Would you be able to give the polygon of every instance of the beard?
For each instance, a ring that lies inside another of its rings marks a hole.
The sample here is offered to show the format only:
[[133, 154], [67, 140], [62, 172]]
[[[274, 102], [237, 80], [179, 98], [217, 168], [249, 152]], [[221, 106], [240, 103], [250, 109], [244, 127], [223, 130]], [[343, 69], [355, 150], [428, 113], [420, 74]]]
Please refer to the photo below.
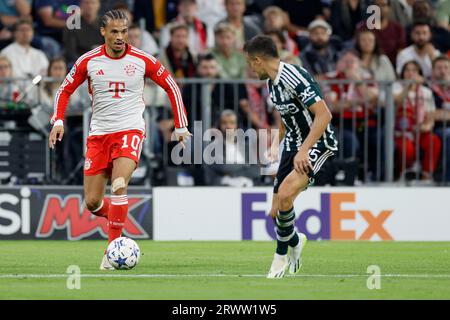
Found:
[[317, 42], [315, 43], [311, 43], [312, 47], [316, 50], [321, 50], [327, 47], [328, 45], [328, 43], [326, 42]]
[[416, 42], [415, 45], [418, 49], [422, 49], [426, 46], [428, 42], [422, 41], [418, 42]]

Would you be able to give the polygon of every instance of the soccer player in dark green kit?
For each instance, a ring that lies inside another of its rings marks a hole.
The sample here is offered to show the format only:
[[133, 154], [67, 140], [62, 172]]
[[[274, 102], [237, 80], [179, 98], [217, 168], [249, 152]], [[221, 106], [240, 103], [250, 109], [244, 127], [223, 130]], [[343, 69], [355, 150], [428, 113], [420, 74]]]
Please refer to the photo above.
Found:
[[271, 267], [267, 278], [282, 278], [287, 268], [291, 274], [297, 273], [301, 266], [301, 252], [307, 240], [305, 235], [294, 230], [295, 213], [293, 205], [295, 198], [309, 186], [313, 184], [315, 179], [323, 167], [335, 154], [338, 149], [333, 129], [330, 123], [332, 116], [324, 100], [318, 84], [306, 70], [298, 66], [285, 63], [280, 61], [275, 43], [270, 37], [261, 35], [253, 38], [245, 44], [244, 49], [248, 63], [261, 80], [267, 80], [270, 97], [276, 108], [281, 113], [282, 123], [280, 130], [280, 142], [284, 137], [284, 148], [274, 185], [274, 192], [271, 213], [276, 225], [277, 241], [277, 247]]

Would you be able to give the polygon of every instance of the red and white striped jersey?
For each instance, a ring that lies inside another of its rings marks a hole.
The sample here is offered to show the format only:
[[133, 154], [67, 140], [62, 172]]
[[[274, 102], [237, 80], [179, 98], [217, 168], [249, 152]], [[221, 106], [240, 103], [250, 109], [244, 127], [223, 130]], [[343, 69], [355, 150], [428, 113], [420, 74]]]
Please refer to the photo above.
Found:
[[172, 77], [156, 58], [128, 44], [123, 56], [116, 58], [111, 57], [107, 54], [105, 44], [88, 52], [80, 57], [66, 77], [56, 94], [52, 122], [63, 120], [69, 102], [70, 96], [76, 89], [80, 85], [87, 79], [89, 94], [92, 100], [92, 116], [89, 135], [100, 135], [134, 129], [138, 129], [145, 133], [145, 123], [143, 117], [145, 106], [143, 99], [144, 79], [148, 77], [165, 90], [169, 96], [173, 111], [176, 128], [183, 128], [188, 126], [186, 113], [179, 88]]

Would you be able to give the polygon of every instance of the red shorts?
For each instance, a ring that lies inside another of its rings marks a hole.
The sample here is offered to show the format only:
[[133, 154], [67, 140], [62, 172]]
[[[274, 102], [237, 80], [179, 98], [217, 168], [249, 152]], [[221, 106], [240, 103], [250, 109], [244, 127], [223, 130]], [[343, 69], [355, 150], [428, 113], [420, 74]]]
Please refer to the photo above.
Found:
[[85, 158], [84, 175], [89, 176], [96, 175], [106, 171], [110, 175], [112, 171], [112, 163], [114, 159], [121, 157], [125, 157], [133, 160], [138, 164], [142, 148], [142, 145], [145, 137], [141, 131], [137, 130], [129, 130], [103, 135], [96, 135], [88, 137], [87, 142], [87, 149]]

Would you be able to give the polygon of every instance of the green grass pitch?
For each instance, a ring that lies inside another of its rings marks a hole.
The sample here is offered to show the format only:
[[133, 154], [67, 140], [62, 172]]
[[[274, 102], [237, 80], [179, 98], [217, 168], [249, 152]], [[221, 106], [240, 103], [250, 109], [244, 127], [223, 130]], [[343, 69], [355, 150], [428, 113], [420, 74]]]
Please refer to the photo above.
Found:
[[[265, 279], [265, 275], [270, 265], [275, 243], [246, 241], [240, 242], [171, 242], [137, 241], [143, 253], [140, 263], [134, 270], [102, 272], [98, 270], [105, 241], [0, 241], [0, 299], [222, 299], [418, 299], [450, 299], [450, 242], [349, 242], [309, 241], [303, 254], [303, 266], [297, 276], [274, 280]], [[81, 270], [81, 288], [77, 290], [66, 289], [68, 265], [78, 265]], [[381, 270], [381, 288], [369, 290], [367, 286], [367, 267], [376, 264]]]

